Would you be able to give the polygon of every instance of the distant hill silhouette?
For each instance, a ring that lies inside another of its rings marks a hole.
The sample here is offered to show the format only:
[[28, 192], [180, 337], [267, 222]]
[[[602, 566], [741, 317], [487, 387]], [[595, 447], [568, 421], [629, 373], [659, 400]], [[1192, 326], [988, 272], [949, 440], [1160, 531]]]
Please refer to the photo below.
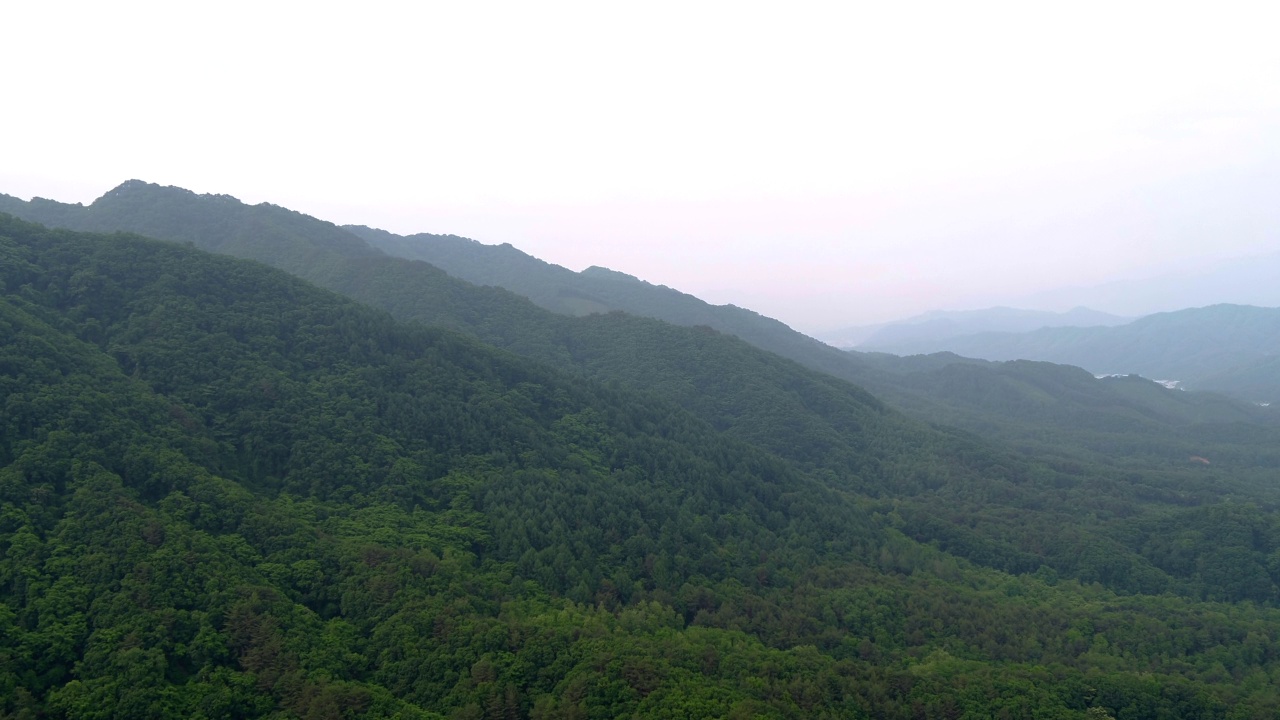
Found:
[[1047, 327], [1073, 326], [1077, 327], [1110, 326], [1126, 323], [1132, 319], [1081, 307], [1062, 313], [1002, 307], [994, 307], [980, 310], [964, 311], [933, 311], [899, 321], [868, 326], [846, 328], [821, 334], [822, 339], [836, 346], [871, 351], [896, 352], [900, 345], [937, 343], [953, 337], [986, 332], [1025, 332]]
[[1180, 382], [1183, 388], [1219, 391], [1257, 402], [1280, 402], [1280, 309], [1224, 304], [1152, 315], [1121, 326], [1084, 328], [1045, 328], [1027, 333], [984, 333], [932, 341], [900, 342], [892, 350], [899, 354], [931, 353], [946, 350], [963, 356], [993, 360], [1040, 360], [1079, 366], [1098, 374], [1138, 374], [1150, 378]]
[[1150, 277], [1119, 280], [1092, 286], [1058, 288], [1029, 295], [1021, 300], [1022, 304], [1053, 307], [1084, 306], [1103, 308], [1122, 315], [1136, 316], [1225, 303], [1266, 307], [1280, 306], [1280, 253], [1273, 252], [1259, 255], [1206, 263], [1192, 268], [1158, 274]]

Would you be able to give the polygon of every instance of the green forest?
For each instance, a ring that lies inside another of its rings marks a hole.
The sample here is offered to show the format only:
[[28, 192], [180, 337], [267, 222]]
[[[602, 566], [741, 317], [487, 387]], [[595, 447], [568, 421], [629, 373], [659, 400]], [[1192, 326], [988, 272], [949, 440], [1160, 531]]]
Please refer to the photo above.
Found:
[[860, 358], [842, 375], [769, 353], [727, 332], [614, 312], [580, 317], [555, 315], [505, 290], [470, 286], [425, 263], [387, 256], [342, 229], [272, 206], [245, 206], [227, 197], [143, 195], [127, 197], [149, 228], [86, 222], [85, 208], [47, 203], [41, 221], [104, 233], [51, 229], [0, 215], [0, 713], [7, 718], [617, 718], [988, 718], [1268, 718], [1280, 713], [1280, 424], [1256, 408], [1215, 396], [1169, 392], [1133, 378], [1099, 383], [1082, 371], [1044, 364]]

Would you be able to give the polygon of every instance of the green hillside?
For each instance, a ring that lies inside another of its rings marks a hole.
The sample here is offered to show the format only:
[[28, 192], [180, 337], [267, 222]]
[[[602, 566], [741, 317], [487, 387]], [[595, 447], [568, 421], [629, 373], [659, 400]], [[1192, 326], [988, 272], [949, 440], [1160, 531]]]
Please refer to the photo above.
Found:
[[[490, 246], [457, 236], [422, 234], [402, 236], [361, 226], [346, 227], [389, 255], [426, 261], [456, 277], [481, 285], [503, 287], [559, 314], [581, 315], [619, 310], [680, 325], [711, 327], [814, 369], [858, 384], [922, 417], [937, 418], [986, 434], [996, 432], [1006, 439], [1018, 438], [1027, 422], [1042, 428], [1047, 422], [1066, 435], [1082, 425], [1098, 425], [1085, 416], [1105, 406], [1134, 405], [1132, 393], [1112, 393], [1111, 387], [1071, 381], [1065, 387], [1046, 364], [1037, 367], [1047, 375], [1034, 383], [1056, 385], [1070, 394], [1030, 392], [1016, 399], [1030, 368], [1007, 369], [988, 363], [967, 363], [930, 376], [920, 375], [920, 361], [888, 362], [882, 353], [840, 353], [773, 320], [734, 306], [713, 306], [695, 297], [596, 266], [579, 273], [536, 259], [508, 245]], [[1257, 308], [1246, 318], [1236, 317], [1247, 310], [1224, 306], [1215, 312], [1157, 315], [1123, 328], [1047, 328], [1032, 334], [992, 333], [947, 339], [961, 356], [999, 360], [1035, 359], [1080, 366], [1106, 373], [1142, 373], [1148, 377], [1189, 379], [1197, 389], [1222, 391], [1249, 400], [1269, 397], [1280, 375], [1270, 372], [1279, 333]], [[1239, 408], [1226, 409], [1224, 401], [1165, 397], [1144, 393], [1151, 406], [1133, 412], [1180, 425], [1223, 421], [1276, 422], [1276, 418]], [[950, 379], [960, 375], [971, 388], [1002, 388], [995, 394], [1010, 400], [1001, 404], [984, 394], [957, 392]], [[1098, 358], [1104, 339], [1137, 332], [1136, 337], [1116, 345], [1105, 361]], [[899, 338], [897, 345], [915, 352], [936, 352], [945, 345], [911, 344]], [[960, 357], [941, 356], [933, 369], [964, 362]], [[1114, 427], [1131, 419], [1122, 413], [1101, 421]], [[999, 340], [1012, 345], [987, 347], [978, 342]], [[1195, 315], [1194, 327], [1181, 318]], [[1069, 407], [1045, 408], [1057, 402]]]
[[627, 274], [595, 266], [578, 273], [527, 255], [508, 244], [490, 246], [453, 235], [418, 234], [405, 237], [362, 226], [345, 226], [348, 230], [389, 255], [428, 262], [453, 276], [478, 285], [503, 287], [553, 312], [577, 316], [618, 311], [684, 326], [705, 326], [740, 337], [751, 344], [793, 359], [822, 354], [831, 349], [793, 330], [778, 321], [732, 305], [713, 306], [693, 296], [664, 286], [655, 286]]
[[[903, 534], [926, 511], [910, 495], [962, 498], [968, 486], [992, 514], [1053, 502], [1051, 490], [1069, 477], [1007, 478], [1002, 485], [892, 485], [865, 493], [731, 437], [660, 397], [567, 375], [443, 330], [408, 325], [259, 265], [207, 255], [174, 243], [46, 230], [6, 219], [0, 220], [0, 615], [0, 710], [13, 717], [916, 717], [1270, 717], [1280, 710], [1274, 686], [1280, 625], [1270, 563], [1280, 534], [1273, 509], [1226, 501], [1162, 510], [1148, 498], [1133, 506], [1145, 511], [1107, 541], [1078, 516], [1067, 529], [1090, 542], [1074, 554], [1116, 574], [1134, 563], [1126, 542], [1169, 578], [1201, 578], [1176, 594], [1114, 593], [1107, 575], [1082, 584], [1046, 567], [1018, 577], [982, 567]], [[932, 464], [927, 447], [878, 451], [907, 469]], [[948, 460], [974, 478], [994, 472], [981, 455]], [[915, 433], [952, 450], [981, 445], [950, 444], [920, 427]], [[863, 420], [888, 413], [864, 397]], [[1231, 481], [1210, 467], [1198, 485]], [[1076, 482], [1105, 488], [1105, 479], [1084, 474]]]
[[758, 348], [797, 362], [806, 367], [857, 384], [883, 390], [879, 383], [892, 383], [891, 376], [884, 376], [853, 354], [840, 351], [794, 330], [779, 321], [733, 305], [714, 306], [695, 297], [664, 286], [656, 286], [621, 272], [593, 266], [579, 273], [536, 259], [508, 245], [490, 246], [457, 236], [422, 234], [403, 236], [361, 226], [346, 227], [389, 255], [428, 262], [461, 279], [480, 285], [502, 287], [555, 313], [576, 316], [617, 311], [688, 327], [702, 326], [735, 336]]
[[1136, 376], [1098, 377], [1076, 367], [1031, 361], [986, 362], [945, 354], [905, 357], [871, 354], [863, 357], [898, 376], [887, 394], [899, 407], [992, 437], [998, 437], [1034, 452], [1084, 452], [1115, 462], [1145, 465], [1182, 459], [1183, 450], [1228, 457], [1241, 449], [1252, 452], [1260, 435], [1270, 437], [1280, 417], [1277, 411], [1208, 392], [1182, 392]]
[[[602, 357], [588, 356], [576, 339], [603, 327], [589, 318], [576, 322], [538, 308], [520, 296], [494, 287], [477, 287], [444, 274], [434, 266], [387, 256], [338, 227], [269, 205], [246, 206], [224, 196], [199, 196], [184, 190], [130, 181], [86, 207], [36, 199], [30, 203], [0, 195], [0, 209], [36, 222], [106, 232], [125, 230], [193, 243], [199, 247], [263, 261], [405, 318], [453, 328], [526, 356], [569, 368], [606, 370], [620, 366], [650, 364], [651, 372], [629, 378], [647, 388], [671, 383], [664, 370], [669, 353], [697, 342], [668, 328], [679, 339], [666, 345], [629, 346], [623, 358], [618, 345], [594, 342], [585, 344]], [[1025, 443], [1028, 436], [1053, 431], [1057, 444], [1075, 444], [1082, 424], [1110, 426], [1127, 418], [1100, 417], [1096, 424], [1086, 416], [1099, 408], [1133, 401], [1120, 396], [1084, 401], [1072, 395], [1046, 397], [1041, 393], [993, 407], [988, 398], [938, 391], [950, 372], [968, 372], [978, 386], [1003, 386], [1004, 393], [1027, 390], [1020, 380], [1009, 383], [1006, 373], [1026, 374], [988, 363], [956, 370], [941, 369], [962, 359], [940, 355], [940, 361], [887, 361], [883, 355], [842, 352], [792, 331], [780, 323], [737, 308], [716, 308], [685, 294], [635, 281], [612, 271], [576, 273], [536, 260], [508, 246], [495, 248], [451, 236], [404, 237], [353, 227], [394, 253], [434, 250], [438, 262], [488, 269], [487, 281], [509, 283], [534, 297], [552, 297], [581, 275], [614, 278], [603, 284], [616, 290], [610, 303], [628, 298], [626, 307], [636, 315], [657, 314], [669, 322], [713, 327], [820, 372], [855, 383], [922, 419], [957, 425], [986, 436]], [[1162, 423], [1161, 435], [1190, 424], [1219, 423], [1224, 412], [1207, 412], [1204, 401], [1167, 393], [1161, 396], [1145, 393], [1144, 402], [1155, 404], [1137, 412]], [[1236, 421], [1276, 423], [1275, 415], [1241, 408], [1234, 411]], [[1049, 377], [1046, 383], [1091, 395], [1107, 394], [1110, 384], [1084, 388]], [[638, 334], [652, 333], [634, 319], [612, 314], [613, 323], [631, 323]], [[688, 404], [692, 394], [678, 391], [670, 399]], [[742, 377], [743, 385], [760, 386], [764, 379]], [[1167, 457], [1186, 456], [1180, 449]]]
[[[988, 439], [922, 425], [893, 412], [859, 388], [756, 349], [739, 340], [706, 328], [684, 328], [619, 313], [573, 318], [547, 312], [504, 290], [471, 286], [425, 263], [378, 255], [344, 259], [319, 242], [297, 273], [400, 317], [455, 328], [522, 355], [676, 403], [727, 436], [756, 445], [814, 473], [833, 488], [906, 503], [894, 517], [900, 531], [982, 565], [1011, 572], [1032, 572], [1043, 564], [1055, 572], [1126, 591], [1163, 589], [1194, 597], [1207, 596], [1206, 576], [1179, 566], [1177, 575], [1156, 566], [1124, 528], [1133, 516], [1242, 499], [1274, 508], [1278, 434], [1270, 412], [1220, 399], [1128, 383], [1100, 383], [1076, 369], [1036, 364], [996, 365], [943, 357], [901, 360], [867, 355], [857, 361], [876, 379], [875, 391], [921, 419], [963, 427]], [[87, 207], [56, 206], [108, 229], [145, 227], [157, 217], [195, 213], [189, 227], [227, 227], [239, 233], [263, 224], [252, 211], [280, 218], [274, 206], [229, 206], [220, 195], [207, 199], [179, 189], [132, 183]], [[243, 247], [262, 260], [280, 257], [275, 245], [304, 249], [312, 224], [328, 225], [303, 218]], [[218, 246], [218, 238], [193, 234], [181, 239]], [[1203, 469], [1190, 457], [1208, 457], [1214, 466]], [[124, 192], [151, 200], [121, 202]], [[1104, 555], [1084, 553], [1085, 548], [1106, 546]], [[1252, 568], [1257, 559], [1249, 555], [1239, 558]], [[1001, 447], [1011, 440], [1022, 455]], [[1271, 582], [1256, 591], [1269, 596]]]

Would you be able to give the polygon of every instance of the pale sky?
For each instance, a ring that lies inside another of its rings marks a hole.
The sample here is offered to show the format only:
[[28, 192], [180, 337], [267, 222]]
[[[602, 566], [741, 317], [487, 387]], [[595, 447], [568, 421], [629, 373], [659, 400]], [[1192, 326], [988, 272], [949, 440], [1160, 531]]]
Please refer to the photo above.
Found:
[[333, 222], [366, 224], [402, 233], [455, 233], [493, 244], [505, 242], [568, 268], [604, 265], [720, 303], [744, 305], [807, 331], [888, 320], [932, 309], [965, 309], [1010, 302], [1043, 290], [1151, 273], [1156, 266], [1280, 251], [1280, 12], [1266, 3], [694, 3], [209, 3], [65, 2], [9, 3], [0, 58], [6, 73], [0, 193], [86, 203], [129, 178], [283, 205]]

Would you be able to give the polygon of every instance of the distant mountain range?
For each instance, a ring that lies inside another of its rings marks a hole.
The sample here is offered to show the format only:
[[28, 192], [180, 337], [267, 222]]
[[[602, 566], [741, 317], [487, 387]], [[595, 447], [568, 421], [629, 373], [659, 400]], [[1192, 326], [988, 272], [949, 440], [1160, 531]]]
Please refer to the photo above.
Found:
[[1021, 299], [1018, 304], [1040, 307], [1086, 306], [1106, 309], [1124, 315], [1137, 316], [1224, 303], [1268, 307], [1280, 306], [1280, 253], [1268, 253], [1247, 257], [1208, 262], [1189, 268], [1161, 273], [1151, 277], [1119, 280], [1093, 286], [1060, 288], [1036, 293]]
[[943, 338], [904, 339], [885, 348], [889, 352], [905, 355], [952, 352], [963, 356], [997, 361], [1021, 359], [1038, 360], [1079, 366], [1098, 374], [1139, 374], [1148, 378], [1178, 382], [1182, 388], [1218, 391], [1257, 402], [1280, 402], [1280, 309], [1224, 304], [1151, 315], [1126, 324], [1109, 327], [1047, 327], [1029, 332], [993, 332]]
[[988, 332], [1026, 332], [1046, 327], [1073, 327], [1110, 326], [1123, 324], [1133, 319], [1081, 307], [1063, 313], [1002, 307], [993, 308], [965, 311], [933, 311], [899, 321], [839, 329], [820, 334], [820, 339], [838, 347], [895, 353], [904, 345], [936, 343], [959, 336]]

